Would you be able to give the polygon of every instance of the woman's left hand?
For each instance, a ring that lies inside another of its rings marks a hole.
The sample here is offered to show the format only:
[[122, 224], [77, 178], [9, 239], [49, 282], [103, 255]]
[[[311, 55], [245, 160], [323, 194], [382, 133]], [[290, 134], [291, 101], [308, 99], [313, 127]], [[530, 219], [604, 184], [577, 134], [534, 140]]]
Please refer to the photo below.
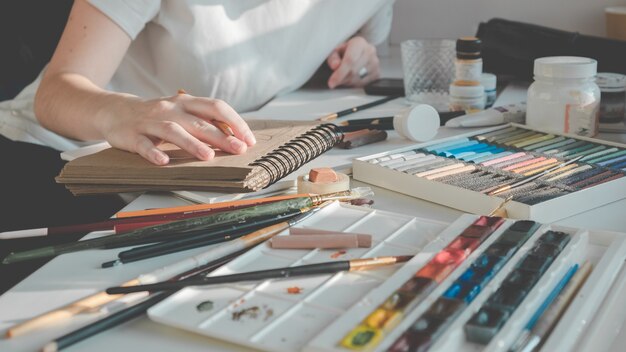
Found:
[[362, 87], [379, 78], [380, 73], [379, 68], [379, 61], [375, 47], [362, 37], [356, 36], [336, 47], [327, 59], [327, 64], [333, 72], [328, 81], [328, 87], [332, 89], [339, 86]]

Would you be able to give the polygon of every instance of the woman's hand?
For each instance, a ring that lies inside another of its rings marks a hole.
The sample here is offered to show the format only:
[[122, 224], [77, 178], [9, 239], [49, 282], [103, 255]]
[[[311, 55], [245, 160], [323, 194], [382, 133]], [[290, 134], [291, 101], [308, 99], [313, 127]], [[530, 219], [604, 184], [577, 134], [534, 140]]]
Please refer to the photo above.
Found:
[[[174, 96], [146, 101], [136, 99], [131, 102], [120, 102], [119, 114], [112, 115], [107, 119], [103, 119], [101, 126], [103, 136], [112, 146], [139, 154], [149, 161], [157, 165], [166, 165], [169, 161], [169, 157], [157, 147], [161, 142], [169, 142], [176, 145], [201, 160], [209, 160], [215, 156], [215, 152], [210, 146], [232, 154], [240, 154], [256, 143], [255, 138], [245, 121], [228, 104], [221, 100], [191, 96], [187, 94], [179, 94]], [[234, 135], [227, 135], [214, 125], [213, 121], [220, 121], [226, 123], [231, 129]]]
[[379, 68], [379, 61], [375, 46], [366, 41], [363, 37], [356, 36], [336, 47], [332, 53], [327, 57], [327, 64], [333, 72], [328, 81], [328, 87], [332, 89], [339, 86], [363, 87], [370, 82], [379, 78], [380, 73]]
[[[63, 34], [39, 87], [35, 100], [35, 114], [43, 126], [61, 135], [78, 140], [107, 140], [112, 146], [139, 154], [154, 164], [163, 165], [169, 163], [169, 157], [156, 147], [163, 141], [171, 142], [201, 160], [211, 159], [216, 153], [209, 145], [229, 153], [240, 154], [256, 142], [246, 122], [224, 101], [182, 94], [146, 101], [134, 95], [112, 92], [104, 89], [117, 69], [131, 42], [131, 38], [108, 17], [84, 0], [76, 0], [74, 4]], [[211, 122], [217, 120], [231, 126], [234, 136], [227, 136]]]

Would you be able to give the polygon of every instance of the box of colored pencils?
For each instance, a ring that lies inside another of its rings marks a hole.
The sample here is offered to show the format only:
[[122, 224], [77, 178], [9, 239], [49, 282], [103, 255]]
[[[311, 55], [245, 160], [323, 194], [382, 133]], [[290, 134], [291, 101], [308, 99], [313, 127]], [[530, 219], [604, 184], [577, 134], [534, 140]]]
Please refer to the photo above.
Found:
[[562, 135], [534, 130], [522, 125], [510, 124], [356, 159], [353, 163], [353, 174], [355, 179], [471, 213], [486, 214], [501, 204], [508, 196], [513, 199], [505, 206], [509, 217], [549, 222], [570, 216], [626, 197], [626, 145], [571, 135]]

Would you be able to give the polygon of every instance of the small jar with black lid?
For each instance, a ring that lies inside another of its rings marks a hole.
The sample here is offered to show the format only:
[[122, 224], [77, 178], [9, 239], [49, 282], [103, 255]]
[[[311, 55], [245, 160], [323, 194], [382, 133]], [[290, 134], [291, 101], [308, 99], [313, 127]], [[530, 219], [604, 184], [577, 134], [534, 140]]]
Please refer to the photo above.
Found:
[[599, 120], [603, 123], [615, 123], [624, 121], [626, 112], [626, 76], [618, 73], [598, 73], [596, 77], [596, 83], [600, 89], [601, 94]]
[[461, 37], [456, 42], [455, 78], [454, 84], [458, 86], [473, 86], [480, 85], [480, 81], [482, 73], [481, 40], [475, 37]]

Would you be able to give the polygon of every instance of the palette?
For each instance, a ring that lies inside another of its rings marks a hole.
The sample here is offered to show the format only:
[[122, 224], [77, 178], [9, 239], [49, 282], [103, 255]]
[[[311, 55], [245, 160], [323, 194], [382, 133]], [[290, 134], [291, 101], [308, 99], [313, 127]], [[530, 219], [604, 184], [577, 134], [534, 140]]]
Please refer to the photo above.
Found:
[[[594, 264], [593, 271], [545, 344], [546, 350], [571, 347], [580, 338], [586, 338], [584, 327], [596, 314], [626, 260], [626, 235], [576, 229], [527, 221], [470, 215], [463, 215], [450, 225], [400, 214], [338, 204], [333, 204], [301, 225], [305, 227], [371, 233], [374, 238], [372, 248], [356, 248], [343, 251], [323, 250], [276, 250], [263, 243], [210, 275], [219, 275], [295, 265], [377, 256], [415, 254], [407, 264], [373, 270], [275, 280], [185, 288], [149, 310], [150, 318], [161, 323], [258, 349], [272, 351], [322, 351], [405, 350], [403, 339], [415, 326], [422, 327], [410, 341], [420, 341], [420, 350], [475, 350], [504, 351], [511, 345], [528, 320], [565, 272], [573, 265], [588, 260]], [[507, 314], [496, 327], [472, 326], [473, 316], [494, 309], [507, 309]], [[515, 300], [503, 299], [512, 285], [524, 285], [524, 293]], [[466, 325], [484, 339], [479, 343], [467, 340]], [[521, 270], [530, 271], [531, 275], [518, 275]]]
[[[370, 291], [374, 290], [402, 266], [396, 265], [373, 270], [306, 277], [226, 285], [186, 288], [149, 310], [148, 315], [155, 321], [259, 349], [274, 351], [291, 351], [301, 349], [322, 330]], [[273, 249], [266, 243], [253, 249], [212, 273], [211, 276], [265, 269], [332, 261], [391, 255], [411, 255], [426, 251], [441, 238], [439, 234], [446, 227], [446, 223], [378, 210], [335, 203], [328, 206], [311, 218], [303, 222], [300, 226], [317, 229], [372, 234], [372, 248], [354, 248], [342, 250], [297, 250]]]
[[[590, 138], [544, 132], [516, 124], [501, 126], [355, 159], [353, 163], [353, 175], [355, 179], [468, 212], [482, 214], [488, 213], [510, 196], [513, 200], [505, 206], [510, 218], [530, 219], [542, 222], [552, 222], [626, 197], [626, 146]], [[502, 186], [536, 175], [574, 158], [579, 160], [516, 188], [494, 195], [487, 195]]]

